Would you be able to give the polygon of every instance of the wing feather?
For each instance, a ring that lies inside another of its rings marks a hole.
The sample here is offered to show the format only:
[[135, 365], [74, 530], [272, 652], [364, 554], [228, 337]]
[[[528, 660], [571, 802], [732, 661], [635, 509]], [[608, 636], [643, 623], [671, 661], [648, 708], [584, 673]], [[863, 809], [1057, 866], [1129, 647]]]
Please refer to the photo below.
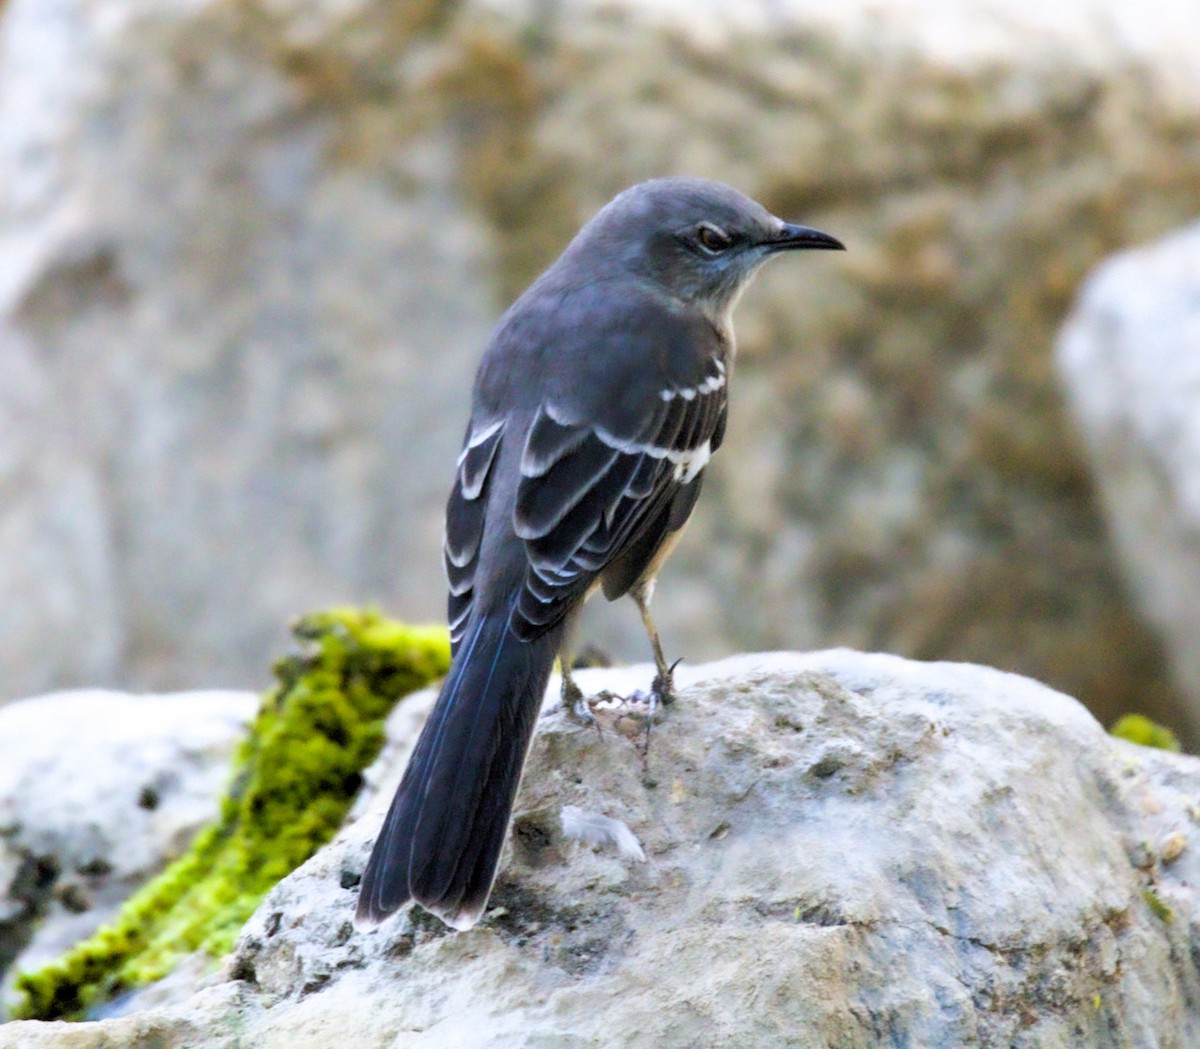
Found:
[[672, 504], [687, 489], [687, 511], [694, 501], [701, 474], [727, 410], [724, 372], [711, 367], [697, 385], [682, 390], [656, 391], [635, 431], [620, 432], [597, 425], [567, 422], [567, 413], [551, 404], [539, 407], [526, 440], [513, 524], [525, 542], [529, 565], [512, 622], [517, 635], [532, 639], [559, 622], [616, 559], [631, 552], [640, 565], [621, 567], [636, 572], [646, 565], [666, 535], [649, 535], [651, 529], [676, 524]]
[[[595, 494], [604, 490], [611, 469], [619, 456], [619, 450], [605, 443], [593, 432], [585, 432], [582, 438], [577, 440], [571, 435], [572, 450], [558, 457], [545, 472], [529, 479], [535, 483], [523, 483], [519, 486], [514, 519], [516, 534], [523, 539], [537, 540], [560, 530], [565, 518], [586, 498], [589, 505]], [[531, 438], [539, 434], [536, 424], [531, 431]], [[552, 426], [558, 426], [546, 417], [546, 421]]]
[[506, 419], [474, 424], [469, 432], [459, 459], [454, 483], [447, 503], [443, 554], [449, 589], [448, 610], [452, 647], [455, 651], [466, 629], [472, 604], [475, 571], [485, 526], [489, 483], [504, 431]]

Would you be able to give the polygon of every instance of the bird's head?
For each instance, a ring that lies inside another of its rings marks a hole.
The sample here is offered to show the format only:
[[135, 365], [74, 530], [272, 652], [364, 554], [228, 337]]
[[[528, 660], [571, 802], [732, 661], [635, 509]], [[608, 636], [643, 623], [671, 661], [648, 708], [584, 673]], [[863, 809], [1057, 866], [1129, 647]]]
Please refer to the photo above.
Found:
[[784, 222], [752, 199], [723, 183], [695, 178], [663, 178], [637, 184], [614, 198], [583, 228], [572, 246], [586, 251], [588, 259], [606, 259], [605, 269], [652, 282], [669, 296], [700, 308], [714, 318], [724, 317], [759, 266], [778, 252], [806, 249], [844, 250], [843, 244], [831, 236], [809, 228]]

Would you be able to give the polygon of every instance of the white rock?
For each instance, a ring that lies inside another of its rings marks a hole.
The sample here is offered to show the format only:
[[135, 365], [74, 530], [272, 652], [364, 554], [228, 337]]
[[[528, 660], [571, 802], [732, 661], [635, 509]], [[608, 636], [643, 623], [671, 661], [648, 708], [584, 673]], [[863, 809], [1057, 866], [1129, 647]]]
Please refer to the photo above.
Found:
[[138, 695], [94, 690], [54, 694], [25, 700], [0, 708], [0, 908], [0, 971], [9, 968], [6, 991], [18, 970], [35, 968], [54, 959], [112, 917], [131, 893], [183, 851], [197, 829], [215, 818], [219, 797], [228, 784], [232, 751], [258, 707], [258, 697], [250, 693], [199, 691], [162, 695]]
[[[842, 651], [738, 657], [681, 674], [679, 700], [655, 729], [645, 762], [635, 723], [606, 716], [604, 736], [550, 713], [535, 741], [491, 915], [473, 931], [452, 934], [429, 915], [405, 911], [368, 935], [352, 930], [355, 884], [389, 797], [383, 792], [342, 835], [273, 891], [247, 926], [219, 981], [188, 1002], [79, 1028], [21, 1023], [0, 1030], [0, 1044], [68, 1049], [99, 1044], [193, 1045], [200, 1030], [205, 1047], [555, 1047], [780, 1046], [1061, 1047], [1186, 1049], [1200, 1043], [1200, 976], [1196, 964], [1200, 868], [1194, 800], [1200, 790], [1200, 761], [1113, 741], [1078, 703], [1030, 680], [968, 664], [926, 664]], [[645, 863], [564, 839], [557, 825], [564, 803], [623, 822], [645, 848]], [[649, 667], [618, 675], [588, 671], [586, 688], [649, 682]], [[1177, 834], [1168, 864], [1154, 849]], [[1151, 899], [1170, 909], [1170, 921], [1155, 914]]]
[[1058, 343], [1057, 359], [1067, 397], [1084, 434], [1109, 521], [1127, 577], [1142, 609], [1165, 638], [1178, 680], [1191, 697], [1190, 730], [1200, 735], [1200, 346], [1200, 224], [1145, 247], [1120, 254], [1100, 267], [1088, 281]]

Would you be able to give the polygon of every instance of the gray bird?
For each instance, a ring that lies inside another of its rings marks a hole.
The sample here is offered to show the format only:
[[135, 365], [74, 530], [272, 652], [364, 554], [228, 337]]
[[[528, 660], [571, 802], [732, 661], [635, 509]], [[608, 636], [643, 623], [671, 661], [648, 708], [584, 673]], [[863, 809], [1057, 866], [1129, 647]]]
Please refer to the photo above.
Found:
[[[357, 913], [358, 923], [373, 926], [412, 898], [457, 930], [478, 922], [491, 891], [517, 788], [552, 666], [584, 601], [600, 586], [609, 601], [628, 593], [637, 602], [653, 648], [657, 671], [651, 693], [666, 702], [672, 681], [648, 608], [656, 573], [694, 508], [707, 462], [723, 441], [734, 350], [730, 311], [755, 270], [775, 253], [800, 249], [843, 249], [841, 242], [819, 231], [781, 221], [748, 197], [721, 183], [685, 177], [642, 182], [617, 196], [584, 226], [562, 254], [507, 311], [492, 336], [475, 379], [472, 412], [446, 512], [444, 559], [448, 577], [452, 665], [407, 767], [363, 876]], [[575, 705], [581, 694], [565, 671], [563, 701]]]

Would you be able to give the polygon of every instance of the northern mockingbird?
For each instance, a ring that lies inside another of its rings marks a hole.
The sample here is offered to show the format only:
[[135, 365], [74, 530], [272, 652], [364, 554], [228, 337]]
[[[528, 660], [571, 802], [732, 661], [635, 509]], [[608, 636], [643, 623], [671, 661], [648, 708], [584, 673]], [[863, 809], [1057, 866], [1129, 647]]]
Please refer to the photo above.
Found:
[[[373, 925], [412, 898], [457, 930], [477, 923], [491, 891], [518, 784], [552, 666], [576, 613], [599, 586], [610, 601], [628, 592], [637, 602], [653, 647], [657, 671], [652, 694], [668, 700], [672, 680], [648, 608], [657, 569], [678, 538], [699, 495], [705, 467], [723, 439], [734, 350], [730, 311], [752, 274], [774, 253], [800, 249], [843, 249], [838, 239], [781, 221], [748, 197], [720, 183], [685, 177], [642, 182], [617, 196], [584, 226], [562, 254], [507, 311], [492, 336], [475, 379], [472, 412], [446, 512], [445, 554], [453, 662], [405, 772], [363, 876], [357, 914], [360, 924]], [[564, 659], [564, 701], [579, 699]]]

